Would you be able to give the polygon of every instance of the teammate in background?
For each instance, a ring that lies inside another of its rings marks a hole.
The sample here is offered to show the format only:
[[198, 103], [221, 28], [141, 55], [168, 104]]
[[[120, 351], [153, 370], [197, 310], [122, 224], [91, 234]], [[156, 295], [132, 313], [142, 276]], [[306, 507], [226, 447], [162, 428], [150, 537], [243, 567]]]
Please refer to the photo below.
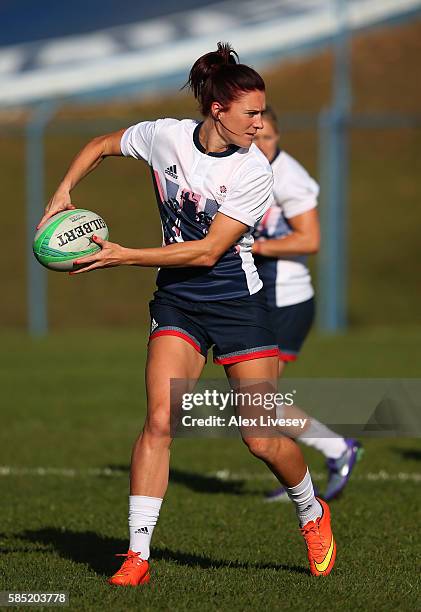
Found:
[[[218, 43], [218, 50], [199, 57], [190, 71], [189, 84], [200, 106], [205, 121], [165, 119], [142, 123], [90, 141], [77, 155], [48, 205], [40, 225], [55, 213], [72, 207], [70, 191], [106, 157], [123, 155], [146, 161], [150, 165], [163, 227], [164, 247], [135, 249], [94, 238], [102, 251], [76, 262], [85, 266], [70, 274], [78, 274], [105, 267], [124, 265], [160, 267], [157, 280], [158, 289], [150, 305], [152, 322], [146, 369], [147, 415], [143, 430], [134, 444], [131, 467], [131, 494], [129, 500], [129, 550], [121, 567], [109, 581], [113, 585], [139, 585], [149, 581], [150, 542], [168, 484], [171, 437], [170, 418], [170, 379], [199, 379], [208, 350], [214, 344], [214, 361], [223, 365], [232, 385], [235, 380], [262, 379], [264, 391], [278, 378], [278, 348], [267, 320], [267, 306], [252, 254], [252, 231], [272, 202], [273, 177], [269, 162], [253, 143], [253, 139], [262, 126], [262, 114], [265, 108], [265, 86], [261, 76], [248, 66], [237, 63], [238, 57], [229, 45]], [[301, 530], [306, 542], [311, 572], [315, 575], [329, 575], [335, 561], [336, 547], [331, 530], [329, 508], [325, 502], [315, 498], [311, 477], [298, 445], [287, 437], [260, 438], [249, 436], [242, 430], [243, 439], [252, 454], [264, 461], [283, 484], [295, 506]]]
[[[306, 256], [318, 252], [320, 233], [317, 209], [318, 185], [294, 158], [278, 148], [280, 137], [276, 115], [268, 106], [263, 115], [263, 129], [257, 133], [254, 141], [271, 163], [274, 177], [274, 203], [265, 214], [255, 232], [253, 251], [259, 275], [263, 282], [272, 322], [280, 351], [279, 372], [281, 377], [287, 363], [296, 360], [301, 347], [313, 323], [315, 309], [314, 294], [309, 270], [306, 265]], [[306, 427], [298, 432], [295, 439], [322, 452], [327, 459], [328, 481], [324, 499], [330, 500], [338, 496], [347, 484], [361, 448], [360, 443], [353, 439], [345, 439], [316, 420], [310, 418], [297, 407], [285, 408], [278, 407], [278, 418], [308, 418]], [[278, 487], [267, 495], [267, 501], [289, 501], [285, 487]]]

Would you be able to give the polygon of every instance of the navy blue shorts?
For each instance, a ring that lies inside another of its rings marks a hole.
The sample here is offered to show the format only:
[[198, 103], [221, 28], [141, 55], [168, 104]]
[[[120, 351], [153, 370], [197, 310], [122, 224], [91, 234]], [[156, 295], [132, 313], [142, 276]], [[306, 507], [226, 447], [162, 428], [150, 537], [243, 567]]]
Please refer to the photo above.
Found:
[[281, 361], [287, 362], [296, 360], [302, 345], [313, 323], [315, 312], [315, 300], [312, 298], [304, 302], [287, 306], [270, 308], [270, 316], [279, 350]]
[[263, 292], [242, 298], [223, 301], [196, 302], [186, 300], [160, 290], [154, 294], [154, 298], [150, 303], [151, 326], [150, 341], [156, 337], [168, 335], [180, 337], [189, 343], [206, 358], [209, 348], [213, 346], [213, 358], [215, 363], [225, 365], [259, 358], [279, 355], [275, 337], [269, 322], [269, 312]]

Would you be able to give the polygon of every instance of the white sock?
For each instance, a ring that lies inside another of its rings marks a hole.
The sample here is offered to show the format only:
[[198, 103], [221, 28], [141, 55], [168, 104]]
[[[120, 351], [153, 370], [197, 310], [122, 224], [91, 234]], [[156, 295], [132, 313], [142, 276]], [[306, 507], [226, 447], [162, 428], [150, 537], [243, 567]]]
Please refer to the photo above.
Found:
[[308, 468], [302, 482], [293, 487], [284, 487], [290, 499], [296, 506], [296, 510], [300, 525], [302, 528], [308, 521], [314, 521], [322, 515], [322, 507], [315, 497], [312, 482]]
[[309, 427], [299, 436], [296, 439], [300, 442], [308, 446], [315, 448], [324, 454], [328, 458], [337, 459], [346, 451], [347, 447], [344, 438], [340, 436], [315, 419], [311, 418]]
[[142, 559], [147, 560], [150, 555], [150, 543], [154, 529], [158, 519], [163, 499], [159, 498], [136, 495], [129, 495], [129, 525], [130, 543], [129, 547], [133, 552], [139, 552]]

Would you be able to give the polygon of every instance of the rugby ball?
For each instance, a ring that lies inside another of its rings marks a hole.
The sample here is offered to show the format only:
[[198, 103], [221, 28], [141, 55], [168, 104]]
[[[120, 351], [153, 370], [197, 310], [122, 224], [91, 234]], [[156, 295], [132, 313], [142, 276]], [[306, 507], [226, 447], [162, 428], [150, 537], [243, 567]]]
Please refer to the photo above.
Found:
[[101, 249], [93, 240], [91, 236], [95, 235], [105, 240], [108, 240], [108, 229], [104, 220], [96, 213], [82, 209], [74, 210], [68, 210], [58, 213], [49, 219], [36, 233], [33, 244], [33, 251], [36, 258], [42, 265], [52, 270], [61, 271], [70, 271], [76, 269], [73, 262], [79, 258], [90, 255]]

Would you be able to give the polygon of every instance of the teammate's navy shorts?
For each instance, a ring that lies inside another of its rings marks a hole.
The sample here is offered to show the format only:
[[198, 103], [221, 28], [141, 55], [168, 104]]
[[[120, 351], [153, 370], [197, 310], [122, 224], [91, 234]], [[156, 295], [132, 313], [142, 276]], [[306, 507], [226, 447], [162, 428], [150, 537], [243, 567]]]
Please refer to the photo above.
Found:
[[206, 358], [209, 348], [213, 346], [214, 363], [225, 365], [260, 358], [274, 356], [279, 357], [278, 347], [269, 320], [269, 312], [263, 292], [242, 298], [219, 301], [198, 302], [186, 300], [160, 290], [154, 294], [154, 299], [150, 302], [151, 326], [150, 341], [156, 337], [168, 335], [180, 337], [189, 343]]
[[315, 312], [315, 300], [312, 298], [308, 300], [300, 303], [282, 307], [270, 307], [270, 316], [279, 350], [279, 357], [281, 361], [287, 362], [296, 360], [302, 345], [313, 323]]

